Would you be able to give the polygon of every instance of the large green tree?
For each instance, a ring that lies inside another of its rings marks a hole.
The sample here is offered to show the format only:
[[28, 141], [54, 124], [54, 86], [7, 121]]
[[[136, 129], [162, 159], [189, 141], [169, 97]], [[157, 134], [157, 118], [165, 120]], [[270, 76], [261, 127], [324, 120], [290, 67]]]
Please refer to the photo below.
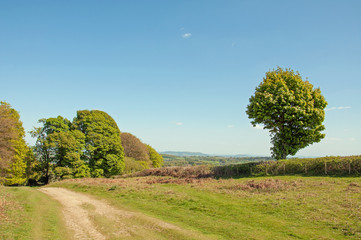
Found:
[[64, 177], [64, 175], [70, 175], [67, 177], [73, 177], [77, 178], [90, 176], [90, 169], [87, 162], [83, 158], [83, 153], [85, 149], [85, 136], [80, 130], [74, 129], [69, 131], [63, 132], [58, 132], [51, 135], [49, 139], [53, 144], [57, 150], [57, 154], [56, 157], [57, 161], [55, 171], [59, 177]]
[[136, 160], [137, 161], [141, 161], [150, 165], [151, 163], [148, 152], [148, 150], [147, 146], [143, 143], [137, 137], [130, 133], [121, 133], [121, 137], [122, 145], [124, 149], [124, 152], [126, 157], [130, 157]]
[[328, 105], [319, 88], [314, 89], [312, 84], [303, 80], [300, 74], [290, 69], [283, 69], [279, 67], [277, 69], [266, 73], [266, 76], [256, 89], [254, 95], [250, 98], [246, 113], [247, 113], [253, 125], [259, 124], [263, 124], [264, 128], [269, 130], [271, 135], [271, 142], [273, 145], [271, 148], [272, 156], [277, 159], [284, 159], [289, 155], [295, 155], [297, 151], [307, 146], [316, 142], [320, 142], [325, 136], [322, 132], [325, 128], [323, 123], [325, 116], [324, 108]]
[[7, 171], [13, 159], [15, 151], [12, 143], [17, 137], [17, 132], [15, 131], [16, 127], [16, 123], [15, 119], [11, 117], [10, 112], [10, 108], [8, 104], [2, 102], [0, 105], [0, 182], [4, 182]]
[[121, 137], [122, 145], [124, 149], [125, 159], [125, 172], [128, 173], [132, 172], [139, 171], [153, 167], [161, 167], [163, 164], [163, 160], [162, 156], [157, 153], [156, 150], [149, 145], [145, 144], [137, 137], [130, 133], [121, 133]]
[[34, 149], [35, 156], [38, 162], [37, 166], [39, 172], [41, 176], [41, 181], [48, 183], [50, 179], [51, 174], [55, 164], [59, 161], [59, 151], [56, 147], [56, 142], [53, 141], [54, 137], [52, 136], [62, 132], [68, 131], [70, 128], [70, 121], [60, 116], [56, 118], [40, 119], [39, 122], [43, 126], [35, 128], [31, 133], [32, 137], [37, 139], [35, 144]]
[[0, 105], [0, 182], [3, 182], [7, 185], [18, 185], [25, 184], [27, 179], [27, 174], [28, 170], [27, 167], [30, 167], [30, 164], [26, 164], [31, 160], [31, 150], [27, 145], [25, 141], [25, 132], [21, 122], [19, 113], [14, 109], [9, 104], [5, 102], [1, 102]]
[[81, 157], [85, 148], [85, 136], [81, 131], [74, 129], [72, 123], [67, 119], [60, 116], [56, 118], [42, 119], [38, 122], [42, 123], [42, 127], [36, 128], [31, 132], [33, 137], [36, 137], [37, 139], [34, 151], [37, 157], [38, 163], [37, 167], [41, 174], [45, 183], [49, 182], [51, 175], [55, 173], [55, 177], [59, 177], [62, 178], [66, 176], [71, 177], [86, 177], [90, 176], [90, 171], [87, 163], [82, 160]]
[[73, 122], [75, 128], [82, 132], [85, 136], [85, 145], [84, 160], [89, 163], [89, 166], [93, 177], [99, 177], [103, 176], [107, 177], [122, 173], [124, 166], [124, 153], [121, 141], [119, 128], [113, 118], [103, 111], [95, 110], [83, 110], [81, 111], [77, 111], [77, 115]]

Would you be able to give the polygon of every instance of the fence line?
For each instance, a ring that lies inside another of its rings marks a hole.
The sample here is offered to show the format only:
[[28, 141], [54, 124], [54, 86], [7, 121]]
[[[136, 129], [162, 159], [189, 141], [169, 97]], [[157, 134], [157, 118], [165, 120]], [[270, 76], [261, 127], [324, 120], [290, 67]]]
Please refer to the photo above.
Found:
[[314, 176], [352, 176], [350, 175], [359, 176], [361, 172], [361, 156], [352, 156], [348, 157], [328, 157], [304, 159], [294, 159], [253, 163], [248, 163], [215, 167], [211, 170], [216, 177], [231, 177], [254, 176], [281, 175], [289, 175], [298, 174]]

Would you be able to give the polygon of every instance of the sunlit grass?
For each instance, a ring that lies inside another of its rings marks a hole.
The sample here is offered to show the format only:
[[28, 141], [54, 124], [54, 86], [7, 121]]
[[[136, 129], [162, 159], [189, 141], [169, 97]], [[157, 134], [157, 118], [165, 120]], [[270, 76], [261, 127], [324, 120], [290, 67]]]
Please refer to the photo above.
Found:
[[0, 187], [0, 197], [2, 204], [0, 219], [0, 239], [14, 239], [25, 240], [32, 239], [36, 240], [41, 239], [69, 239], [69, 236], [62, 218], [61, 207], [59, 203], [33, 188], [25, 187]]
[[186, 229], [190, 229], [198, 232], [203, 235], [220, 239], [292, 239], [296, 238], [305, 239], [361, 239], [361, 178], [299, 177], [252, 178], [220, 180], [210, 179], [178, 179], [167, 177], [144, 177], [142, 178], [116, 179], [89, 179], [64, 181], [53, 185], [61, 186], [95, 195], [99, 197], [108, 199], [113, 205], [143, 212]]

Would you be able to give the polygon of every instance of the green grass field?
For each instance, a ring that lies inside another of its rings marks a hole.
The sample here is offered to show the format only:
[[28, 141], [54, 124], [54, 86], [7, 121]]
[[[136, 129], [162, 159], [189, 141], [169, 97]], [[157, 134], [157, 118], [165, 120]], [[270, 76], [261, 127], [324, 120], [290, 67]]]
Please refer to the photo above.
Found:
[[111, 204], [120, 208], [141, 212], [176, 225], [184, 229], [191, 230], [209, 238], [222, 239], [361, 239], [361, 178], [304, 177], [286, 177], [229, 179], [225, 180], [159, 177], [148, 177], [117, 179], [89, 179], [67, 180], [51, 184], [51, 186], [63, 187], [92, 195], [98, 198], [107, 199]]
[[36, 240], [47, 239], [64, 240], [69, 239], [69, 236], [62, 218], [61, 209], [60, 204], [34, 188], [26, 187], [0, 187], [0, 239], [9, 240], [17, 239], [18, 240]]

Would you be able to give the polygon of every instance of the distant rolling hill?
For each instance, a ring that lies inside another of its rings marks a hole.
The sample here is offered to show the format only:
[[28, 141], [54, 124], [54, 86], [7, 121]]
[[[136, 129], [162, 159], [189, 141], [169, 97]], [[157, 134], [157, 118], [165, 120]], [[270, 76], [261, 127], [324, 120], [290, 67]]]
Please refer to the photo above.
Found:
[[243, 154], [234, 154], [236, 155], [228, 154], [206, 154], [199, 152], [178, 151], [163, 151], [165, 152], [160, 152], [160, 154], [165, 155], [170, 155], [184, 157], [199, 156], [203, 156], [205, 157], [210, 156], [229, 157], [239, 158], [248, 157], [266, 157], [264, 156], [259, 156]]
[[160, 154], [165, 155], [171, 155], [184, 157], [185, 156], [210, 156], [210, 155], [199, 152], [186, 152], [170, 151], [163, 151], [165, 152], [160, 152]]

